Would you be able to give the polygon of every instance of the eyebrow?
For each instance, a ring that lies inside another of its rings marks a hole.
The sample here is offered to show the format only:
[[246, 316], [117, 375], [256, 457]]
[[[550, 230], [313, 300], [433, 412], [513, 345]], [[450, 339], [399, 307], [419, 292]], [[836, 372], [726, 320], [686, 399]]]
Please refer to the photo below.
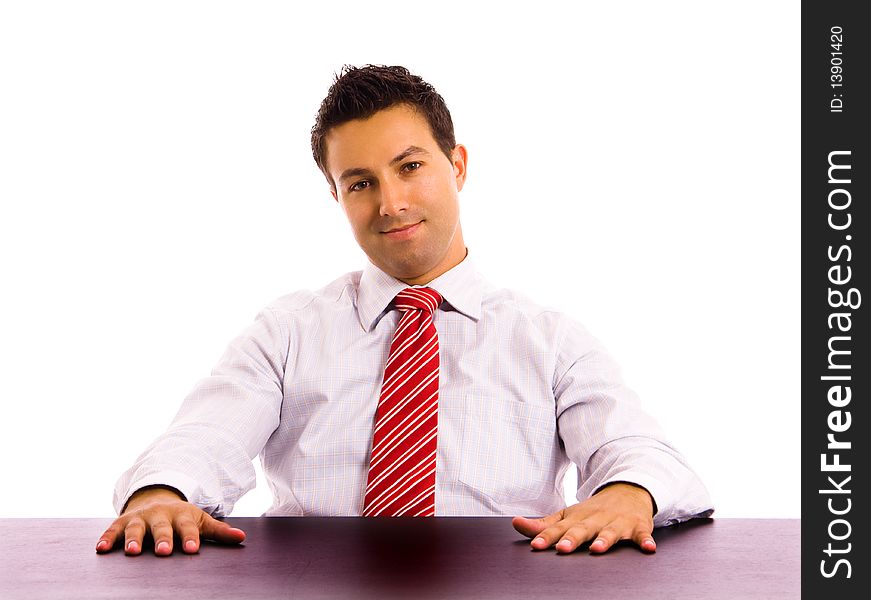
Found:
[[412, 145], [407, 148], [402, 152], [391, 160], [390, 165], [394, 165], [404, 160], [410, 156], [417, 154], [422, 154], [429, 155], [429, 153], [426, 149]]
[[[408, 147], [403, 151], [392, 159], [389, 164], [392, 166], [403, 161], [407, 158], [414, 155], [421, 154], [429, 156], [431, 154], [424, 148], [412, 145]], [[342, 172], [339, 178], [339, 181], [343, 181], [349, 178], [371, 174], [371, 170], [366, 168], [361, 168], [350, 168]]]

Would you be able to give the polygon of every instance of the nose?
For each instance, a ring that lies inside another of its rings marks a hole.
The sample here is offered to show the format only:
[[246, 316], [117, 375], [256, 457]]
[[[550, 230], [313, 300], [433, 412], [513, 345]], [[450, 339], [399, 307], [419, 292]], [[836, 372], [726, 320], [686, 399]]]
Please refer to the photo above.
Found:
[[380, 186], [380, 216], [392, 216], [397, 215], [408, 209], [407, 195], [399, 182], [393, 181], [383, 181]]

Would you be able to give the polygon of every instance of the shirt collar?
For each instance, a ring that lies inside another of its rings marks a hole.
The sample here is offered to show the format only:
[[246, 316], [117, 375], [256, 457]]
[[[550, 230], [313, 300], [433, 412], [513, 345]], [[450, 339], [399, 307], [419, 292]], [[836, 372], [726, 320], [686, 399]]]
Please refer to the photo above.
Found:
[[[440, 293], [446, 302], [457, 311], [475, 321], [480, 320], [484, 284], [467, 254], [463, 261], [426, 285]], [[361, 325], [365, 331], [372, 331], [380, 319], [385, 314], [396, 295], [409, 286], [382, 271], [369, 261], [362, 272], [357, 292], [357, 311]]]

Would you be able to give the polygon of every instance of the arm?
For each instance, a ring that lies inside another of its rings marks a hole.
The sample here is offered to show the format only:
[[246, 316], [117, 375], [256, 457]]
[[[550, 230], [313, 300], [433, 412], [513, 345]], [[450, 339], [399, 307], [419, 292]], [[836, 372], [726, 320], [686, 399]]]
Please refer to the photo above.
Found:
[[652, 534], [653, 528], [711, 514], [712, 510], [707, 491], [679, 453], [667, 444], [657, 423], [640, 409], [637, 396], [622, 384], [618, 367], [597, 341], [578, 325], [567, 321], [559, 348], [554, 379], [554, 393], [557, 404], [558, 427], [569, 458], [578, 466], [579, 487], [577, 496], [579, 503], [541, 519], [514, 518], [515, 528], [534, 539], [531, 546], [542, 549], [556, 544], [559, 551], [572, 551], [585, 541], [594, 540], [590, 548], [592, 552], [604, 552], [620, 539], [631, 539], [644, 550], [655, 550]]
[[259, 314], [256, 321], [231, 343], [210, 376], [199, 382], [185, 400], [168, 430], [155, 441], [120, 478], [116, 486], [114, 503], [120, 515], [100, 540], [97, 550], [108, 551], [122, 532], [141, 547], [143, 534], [162, 532], [169, 528], [170, 552], [172, 531], [187, 533], [186, 543], [193, 538], [189, 524], [196, 523], [199, 532], [211, 537], [226, 532], [210, 515], [228, 515], [237, 499], [254, 486], [255, 476], [252, 461], [278, 425], [283, 393], [283, 379], [288, 346], [286, 331], [269, 308]]

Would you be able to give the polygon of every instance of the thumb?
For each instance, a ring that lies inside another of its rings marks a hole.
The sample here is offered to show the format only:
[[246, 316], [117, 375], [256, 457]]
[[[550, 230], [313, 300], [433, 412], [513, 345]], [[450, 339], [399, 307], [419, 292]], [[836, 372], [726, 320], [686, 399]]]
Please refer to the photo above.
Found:
[[245, 532], [240, 529], [232, 527], [227, 523], [215, 519], [206, 513], [200, 527], [201, 535], [206, 538], [224, 543], [240, 543], [245, 540], [246, 536]]
[[564, 518], [564, 511], [562, 510], [542, 518], [528, 518], [520, 516], [515, 516], [512, 520], [513, 527], [519, 532], [528, 537], [532, 538], [545, 529], [558, 522]]

